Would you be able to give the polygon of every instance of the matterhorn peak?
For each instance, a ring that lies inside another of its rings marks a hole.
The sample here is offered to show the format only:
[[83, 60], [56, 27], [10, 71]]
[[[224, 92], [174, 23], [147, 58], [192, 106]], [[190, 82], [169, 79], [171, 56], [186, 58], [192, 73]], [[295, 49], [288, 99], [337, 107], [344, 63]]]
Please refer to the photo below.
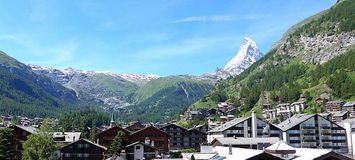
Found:
[[225, 65], [224, 70], [225, 71], [229, 73], [231, 75], [237, 75], [244, 71], [246, 69], [252, 64], [261, 58], [263, 55], [259, 50], [257, 45], [256, 42], [249, 37], [245, 37], [243, 43], [240, 48], [240, 49], [236, 55]]

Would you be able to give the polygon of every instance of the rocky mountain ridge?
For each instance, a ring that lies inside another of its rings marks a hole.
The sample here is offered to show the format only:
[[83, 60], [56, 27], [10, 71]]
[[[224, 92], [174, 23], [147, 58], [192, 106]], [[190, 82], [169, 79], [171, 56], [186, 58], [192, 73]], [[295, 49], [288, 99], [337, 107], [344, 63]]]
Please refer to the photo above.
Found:
[[231, 76], [239, 75], [241, 73], [250, 66], [261, 58], [263, 57], [263, 55], [259, 49], [255, 41], [248, 37], [245, 37], [241, 46], [240, 47], [239, 51], [237, 53], [232, 59], [227, 62], [223, 69], [221, 68], [217, 68], [215, 73], [218, 79], [225, 79]]

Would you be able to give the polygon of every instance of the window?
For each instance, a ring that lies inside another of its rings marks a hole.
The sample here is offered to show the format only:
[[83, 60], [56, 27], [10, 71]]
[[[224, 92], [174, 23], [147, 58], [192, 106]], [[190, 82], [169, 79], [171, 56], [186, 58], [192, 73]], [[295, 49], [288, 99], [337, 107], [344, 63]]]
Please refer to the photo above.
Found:
[[65, 157], [70, 157], [70, 153], [65, 153]]
[[136, 150], [139, 150], [140, 148], [140, 146], [136, 146]]
[[86, 153], [85, 152], [84, 157], [88, 158], [86, 157], [89, 157], [89, 155], [90, 154]]
[[77, 144], [78, 149], [79, 148], [82, 148], [83, 146], [83, 144]]
[[83, 157], [83, 154], [82, 153], [78, 153], [77, 157], [78, 156], [79, 157]]
[[89, 144], [84, 144], [85, 149], [86, 148], [89, 148]]

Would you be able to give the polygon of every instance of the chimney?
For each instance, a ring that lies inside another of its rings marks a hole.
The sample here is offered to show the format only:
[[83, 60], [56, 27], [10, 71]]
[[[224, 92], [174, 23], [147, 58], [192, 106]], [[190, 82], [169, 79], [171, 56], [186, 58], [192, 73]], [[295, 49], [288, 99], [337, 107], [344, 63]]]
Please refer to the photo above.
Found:
[[251, 130], [252, 134], [252, 137], [255, 138], [256, 138], [257, 134], [257, 117], [255, 112], [253, 110], [252, 112], [252, 116], [251, 119], [252, 117], [252, 122], [251, 126], [252, 132]]

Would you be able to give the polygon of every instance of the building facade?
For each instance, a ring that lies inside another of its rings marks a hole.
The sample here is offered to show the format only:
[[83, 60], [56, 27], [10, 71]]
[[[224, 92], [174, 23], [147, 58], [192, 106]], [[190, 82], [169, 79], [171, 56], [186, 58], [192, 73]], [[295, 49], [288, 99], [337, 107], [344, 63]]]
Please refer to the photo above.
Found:
[[147, 127], [138, 131], [134, 132], [130, 134], [128, 140], [128, 144], [130, 144], [134, 143], [138, 141], [141, 142], [145, 142], [143, 143], [148, 144], [158, 149], [159, 149], [159, 151], [163, 153], [167, 153], [169, 150], [169, 135], [165, 132], [152, 126], [148, 126], [150, 127]]
[[161, 128], [160, 129], [165, 132], [169, 135], [169, 149], [172, 150], [182, 150], [184, 147], [184, 134], [188, 130], [178, 125], [174, 124], [169, 124]]
[[265, 121], [257, 117], [255, 113], [252, 113], [252, 116], [241, 118], [236, 118], [233, 120], [225, 123], [209, 131], [207, 139], [209, 143], [213, 141], [215, 138], [228, 137], [281, 137], [281, 129], [280, 129], [276, 126]]
[[36, 128], [19, 125], [14, 125], [9, 127], [11, 129], [12, 129], [13, 138], [13, 142], [15, 150], [15, 157], [12, 158], [15, 160], [21, 160], [22, 158], [22, 152], [23, 150], [22, 143], [27, 140], [27, 137], [32, 134], [36, 134], [37, 129]]
[[104, 159], [107, 148], [103, 146], [94, 143], [86, 139], [81, 139], [77, 141], [64, 146], [59, 149], [59, 153], [56, 156], [62, 160], [100, 160]]
[[326, 108], [327, 112], [341, 111], [344, 104], [344, 102], [342, 101], [330, 101], [326, 103]]
[[183, 144], [184, 148], [193, 148], [197, 150], [201, 149], [200, 148], [200, 145], [207, 142], [207, 133], [201, 131], [196, 129], [197, 128], [193, 128], [188, 130], [184, 133]]
[[110, 128], [101, 132], [97, 134], [96, 135], [96, 143], [107, 148], [111, 148], [110, 147], [115, 137], [119, 131], [125, 132], [127, 142], [130, 134], [130, 132], [129, 131], [119, 126], [115, 126], [115, 127]]
[[282, 136], [286, 143], [293, 147], [300, 148], [319, 148], [332, 149], [337, 152], [346, 153], [348, 149], [347, 145], [347, 141], [346, 132], [344, 128], [327, 119], [326, 119], [321, 116], [317, 114], [306, 115], [304, 114], [298, 114], [283, 122], [277, 126], [282, 129]]

